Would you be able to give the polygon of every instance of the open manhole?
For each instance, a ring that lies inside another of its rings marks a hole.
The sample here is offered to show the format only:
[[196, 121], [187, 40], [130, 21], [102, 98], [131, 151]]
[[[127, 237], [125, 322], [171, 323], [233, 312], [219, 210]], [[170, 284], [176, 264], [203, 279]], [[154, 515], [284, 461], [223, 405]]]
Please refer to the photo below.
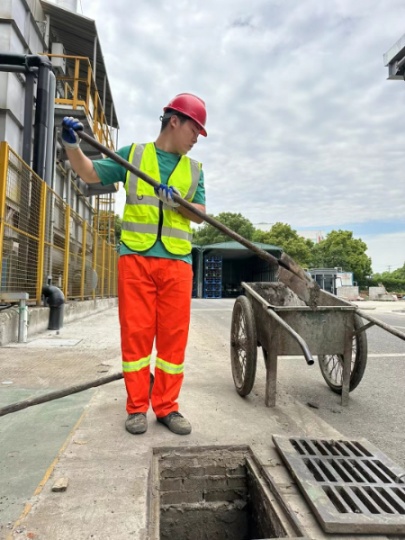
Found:
[[303, 538], [303, 534], [299, 522], [277, 490], [273, 481], [261, 467], [259, 462], [249, 447], [245, 446], [223, 447], [154, 448], [149, 497], [149, 540], [255, 540], [275, 538]]

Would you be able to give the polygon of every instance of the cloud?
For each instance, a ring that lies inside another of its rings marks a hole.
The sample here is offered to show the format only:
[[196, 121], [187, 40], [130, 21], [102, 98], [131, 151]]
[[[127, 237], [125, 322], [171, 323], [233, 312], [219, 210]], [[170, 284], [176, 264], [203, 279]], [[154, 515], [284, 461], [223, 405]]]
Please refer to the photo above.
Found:
[[386, 81], [387, 71], [383, 64], [383, 54], [402, 36], [405, 7], [402, 1], [342, 0], [296, 2], [292, 0], [226, 0], [222, 2], [189, 0], [165, 1], [94, 0], [84, 3], [84, 14], [96, 20], [120, 124], [120, 145], [155, 139], [162, 107], [176, 94], [183, 91], [195, 92], [206, 101], [208, 112], [207, 139], [201, 138], [191, 155], [204, 163], [208, 212], [215, 214], [225, 211], [240, 212], [254, 223], [283, 221], [297, 228], [343, 228], [344, 223], [356, 222], [366, 224], [371, 221], [405, 221], [405, 133], [401, 119], [405, 111], [405, 85], [399, 81]]
[[405, 265], [405, 232], [396, 233], [370, 236], [364, 236], [363, 239], [366, 243], [368, 247], [368, 255], [375, 254], [374, 258], [373, 271], [379, 273], [387, 271], [392, 271]]

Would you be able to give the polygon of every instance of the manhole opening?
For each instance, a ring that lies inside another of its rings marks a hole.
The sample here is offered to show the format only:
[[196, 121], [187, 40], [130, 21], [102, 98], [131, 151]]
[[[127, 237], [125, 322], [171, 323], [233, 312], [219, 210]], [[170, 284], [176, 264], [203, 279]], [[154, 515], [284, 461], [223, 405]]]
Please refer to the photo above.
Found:
[[261, 474], [251, 451], [248, 447], [202, 447], [193, 449], [175, 448], [155, 451], [152, 496], [152, 506], [156, 506], [149, 521], [154, 523], [150, 538], [154, 540], [192, 540], [206, 539], [255, 540], [275, 538], [290, 538], [301, 536], [296, 523], [291, 524], [288, 516], [269, 492], [265, 479]]

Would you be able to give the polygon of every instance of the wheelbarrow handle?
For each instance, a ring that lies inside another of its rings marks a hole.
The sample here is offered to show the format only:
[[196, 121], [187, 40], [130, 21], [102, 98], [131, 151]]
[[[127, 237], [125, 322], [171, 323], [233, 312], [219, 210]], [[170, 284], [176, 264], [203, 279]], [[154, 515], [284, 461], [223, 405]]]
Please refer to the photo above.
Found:
[[358, 329], [358, 333], [369, 328], [370, 326], [375, 325], [379, 327], [393, 335], [405, 341], [405, 333], [398, 330], [394, 327], [385, 323], [382, 321], [373, 317], [361, 310], [357, 308], [357, 314], [370, 322], [366, 327]]
[[[203, 212], [187, 201], [175, 193], [173, 193], [173, 199], [182, 206], [203, 220], [252, 251], [272, 266], [276, 266], [280, 265], [299, 277], [304, 280], [311, 281], [307, 274], [291, 258], [284, 256], [281, 260], [268, 253], [234, 231], [230, 229], [214, 218]], [[83, 131], [76, 132], [80, 138], [95, 148], [101, 153], [112, 159], [123, 167], [155, 188], [159, 187], [159, 183], [147, 174], [137, 168], [110, 149], [106, 147], [89, 135]]]

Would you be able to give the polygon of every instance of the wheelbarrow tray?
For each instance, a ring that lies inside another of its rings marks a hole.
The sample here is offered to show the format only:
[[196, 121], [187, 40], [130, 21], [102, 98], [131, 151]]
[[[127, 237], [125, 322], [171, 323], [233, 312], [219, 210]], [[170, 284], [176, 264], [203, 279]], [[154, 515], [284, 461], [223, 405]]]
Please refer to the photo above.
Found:
[[[355, 306], [343, 304], [336, 298], [337, 302], [333, 305], [319, 306], [312, 308], [304, 304], [289, 288], [280, 282], [274, 283], [257, 282], [259, 283], [242, 283], [243, 287], [247, 296], [251, 302], [255, 319], [258, 343], [267, 351], [273, 350], [277, 355], [303, 355], [302, 347], [295, 336], [282, 325], [280, 319], [305, 341], [311, 355], [343, 355], [351, 343], [354, 325]], [[277, 305], [269, 302], [277, 300], [285, 305]]]

